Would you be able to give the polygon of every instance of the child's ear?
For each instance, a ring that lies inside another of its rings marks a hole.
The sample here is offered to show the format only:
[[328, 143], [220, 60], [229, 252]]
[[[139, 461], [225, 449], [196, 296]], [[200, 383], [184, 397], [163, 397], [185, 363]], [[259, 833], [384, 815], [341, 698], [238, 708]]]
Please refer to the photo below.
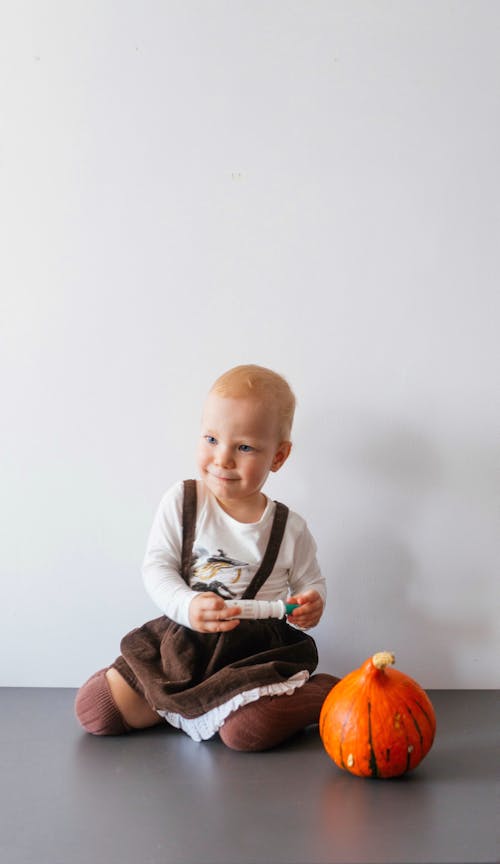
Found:
[[270, 470], [274, 472], [278, 471], [282, 466], [287, 459], [290, 454], [292, 447], [292, 443], [289, 441], [284, 441], [279, 444], [272, 462]]

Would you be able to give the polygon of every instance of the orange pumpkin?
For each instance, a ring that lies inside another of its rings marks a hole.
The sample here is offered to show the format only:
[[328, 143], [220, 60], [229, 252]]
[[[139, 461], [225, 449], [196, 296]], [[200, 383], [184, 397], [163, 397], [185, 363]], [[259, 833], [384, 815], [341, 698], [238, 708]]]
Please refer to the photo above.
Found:
[[337, 766], [359, 776], [384, 778], [398, 776], [416, 767], [431, 748], [434, 739], [436, 723], [433, 707], [426, 693], [414, 680], [395, 669], [387, 668], [396, 661], [391, 652], [380, 652], [372, 656], [358, 669], [345, 676], [328, 694], [321, 710], [319, 730], [324, 747]]

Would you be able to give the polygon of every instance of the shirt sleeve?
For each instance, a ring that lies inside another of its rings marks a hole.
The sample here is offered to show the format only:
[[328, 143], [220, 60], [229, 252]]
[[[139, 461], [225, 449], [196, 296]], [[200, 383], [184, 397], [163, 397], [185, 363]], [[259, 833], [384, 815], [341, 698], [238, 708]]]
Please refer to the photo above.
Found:
[[321, 572], [316, 555], [317, 549], [316, 544], [305, 522], [296, 539], [292, 567], [289, 574], [289, 586], [292, 595], [299, 594], [309, 590], [317, 590], [325, 605], [327, 593], [326, 581]]
[[172, 487], [163, 497], [157, 510], [149, 536], [142, 568], [142, 578], [146, 591], [161, 612], [179, 624], [190, 627], [189, 616], [189, 605], [196, 593], [186, 584], [181, 574], [182, 540], [182, 520], [183, 486], [182, 482]]

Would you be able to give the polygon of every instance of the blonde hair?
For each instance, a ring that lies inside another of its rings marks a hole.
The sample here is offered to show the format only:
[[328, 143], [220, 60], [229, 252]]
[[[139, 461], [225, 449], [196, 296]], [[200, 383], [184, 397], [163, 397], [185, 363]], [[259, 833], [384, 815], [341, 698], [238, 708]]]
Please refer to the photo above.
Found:
[[236, 366], [221, 375], [214, 383], [210, 392], [215, 393], [221, 396], [239, 398], [246, 397], [254, 398], [276, 405], [278, 412], [280, 435], [283, 440], [288, 440], [290, 435], [294, 416], [296, 401], [293, 391], [284, 377], [269, 369], [258, 365], [249, 364]]

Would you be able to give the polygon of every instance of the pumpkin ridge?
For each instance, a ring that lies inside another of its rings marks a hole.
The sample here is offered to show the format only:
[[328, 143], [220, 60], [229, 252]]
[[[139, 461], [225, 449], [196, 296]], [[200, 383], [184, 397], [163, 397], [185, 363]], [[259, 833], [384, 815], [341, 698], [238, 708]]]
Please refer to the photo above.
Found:
[[341, 728], [339, 747], [340, 756], [342, 767], [346, 770], [350, 770], [344, 759], [343, 754], [344, 734], [347, 728], [349, 727], [351, 719], [351, 715], [354, 708], [359, 697], [355, 693], [349, 707], [346, 711], [346, 716]]
[[344, 758], [343, 752], [343, 748], [345, 744], [344, 738], [346, 731], [350, 726], [352, 713], [359, 698], [359, 694], [352, 692], [352, 684], [351, 679], [355, 676], [351, 673], [343, 678], [330, 692], [324, 701], [320, 715], [319, 729], [321, 737], [324, 741], [327, 751], [333, 760], [337, 761], [334, 755], [335, 751], [335, 745], [332, 741], [330, 746], [326, 744], [326, 729], [329, 721], [330, 713], [329, 702], [337, 700], [340, 692], [343, 696], [345, 692], [350, 700], [348, 707], [344, 711], [344, 719], [340, 728], [336, 743], [337, 747], [337, 755], [343, 769], [349, 771], [350, 769]]
[[373, 743], [371, 721], [371, 702], [369, 699], [367, 704], [368, 712], [368, 740], [370, 748], [370, 755], [369, 764], [371, 776], [379, 777], [379, 773], [378, 766]]
[[428, 713], [423, 707], [417, 699], [415, 697], [414, 701], [423, 715], [426, 719], [428, 723], [431, 730], [431, 732], [434, 728], [434, 725], [431, 718]]
[[405, 716], [402, 712], [400, 722], [400, 727], [406, 741], [406, 766], [403, 773], [406, 773], [410, 769], [411, 755], [414, 749], [409, 736], [405, 722]]
[[344, 770], [348, 770], [344, 760], [342, 746], [343, 744], [342, 739], [339, 744], [339, 754], [341, 766]]
[[342, 736], [344, 732], [349, 723], [352, 711], [354, 707], [359, 696], [356, 694], [354, 694], [348, 708], [345, 711], [345, 718], [342, 724], [341, 731]]
[[421, 751], [423, 751], [423, 749], [424, 739], [419, 725], [409, 706], [407, 706], [407, 709], [419, 736], [420, 741]]

